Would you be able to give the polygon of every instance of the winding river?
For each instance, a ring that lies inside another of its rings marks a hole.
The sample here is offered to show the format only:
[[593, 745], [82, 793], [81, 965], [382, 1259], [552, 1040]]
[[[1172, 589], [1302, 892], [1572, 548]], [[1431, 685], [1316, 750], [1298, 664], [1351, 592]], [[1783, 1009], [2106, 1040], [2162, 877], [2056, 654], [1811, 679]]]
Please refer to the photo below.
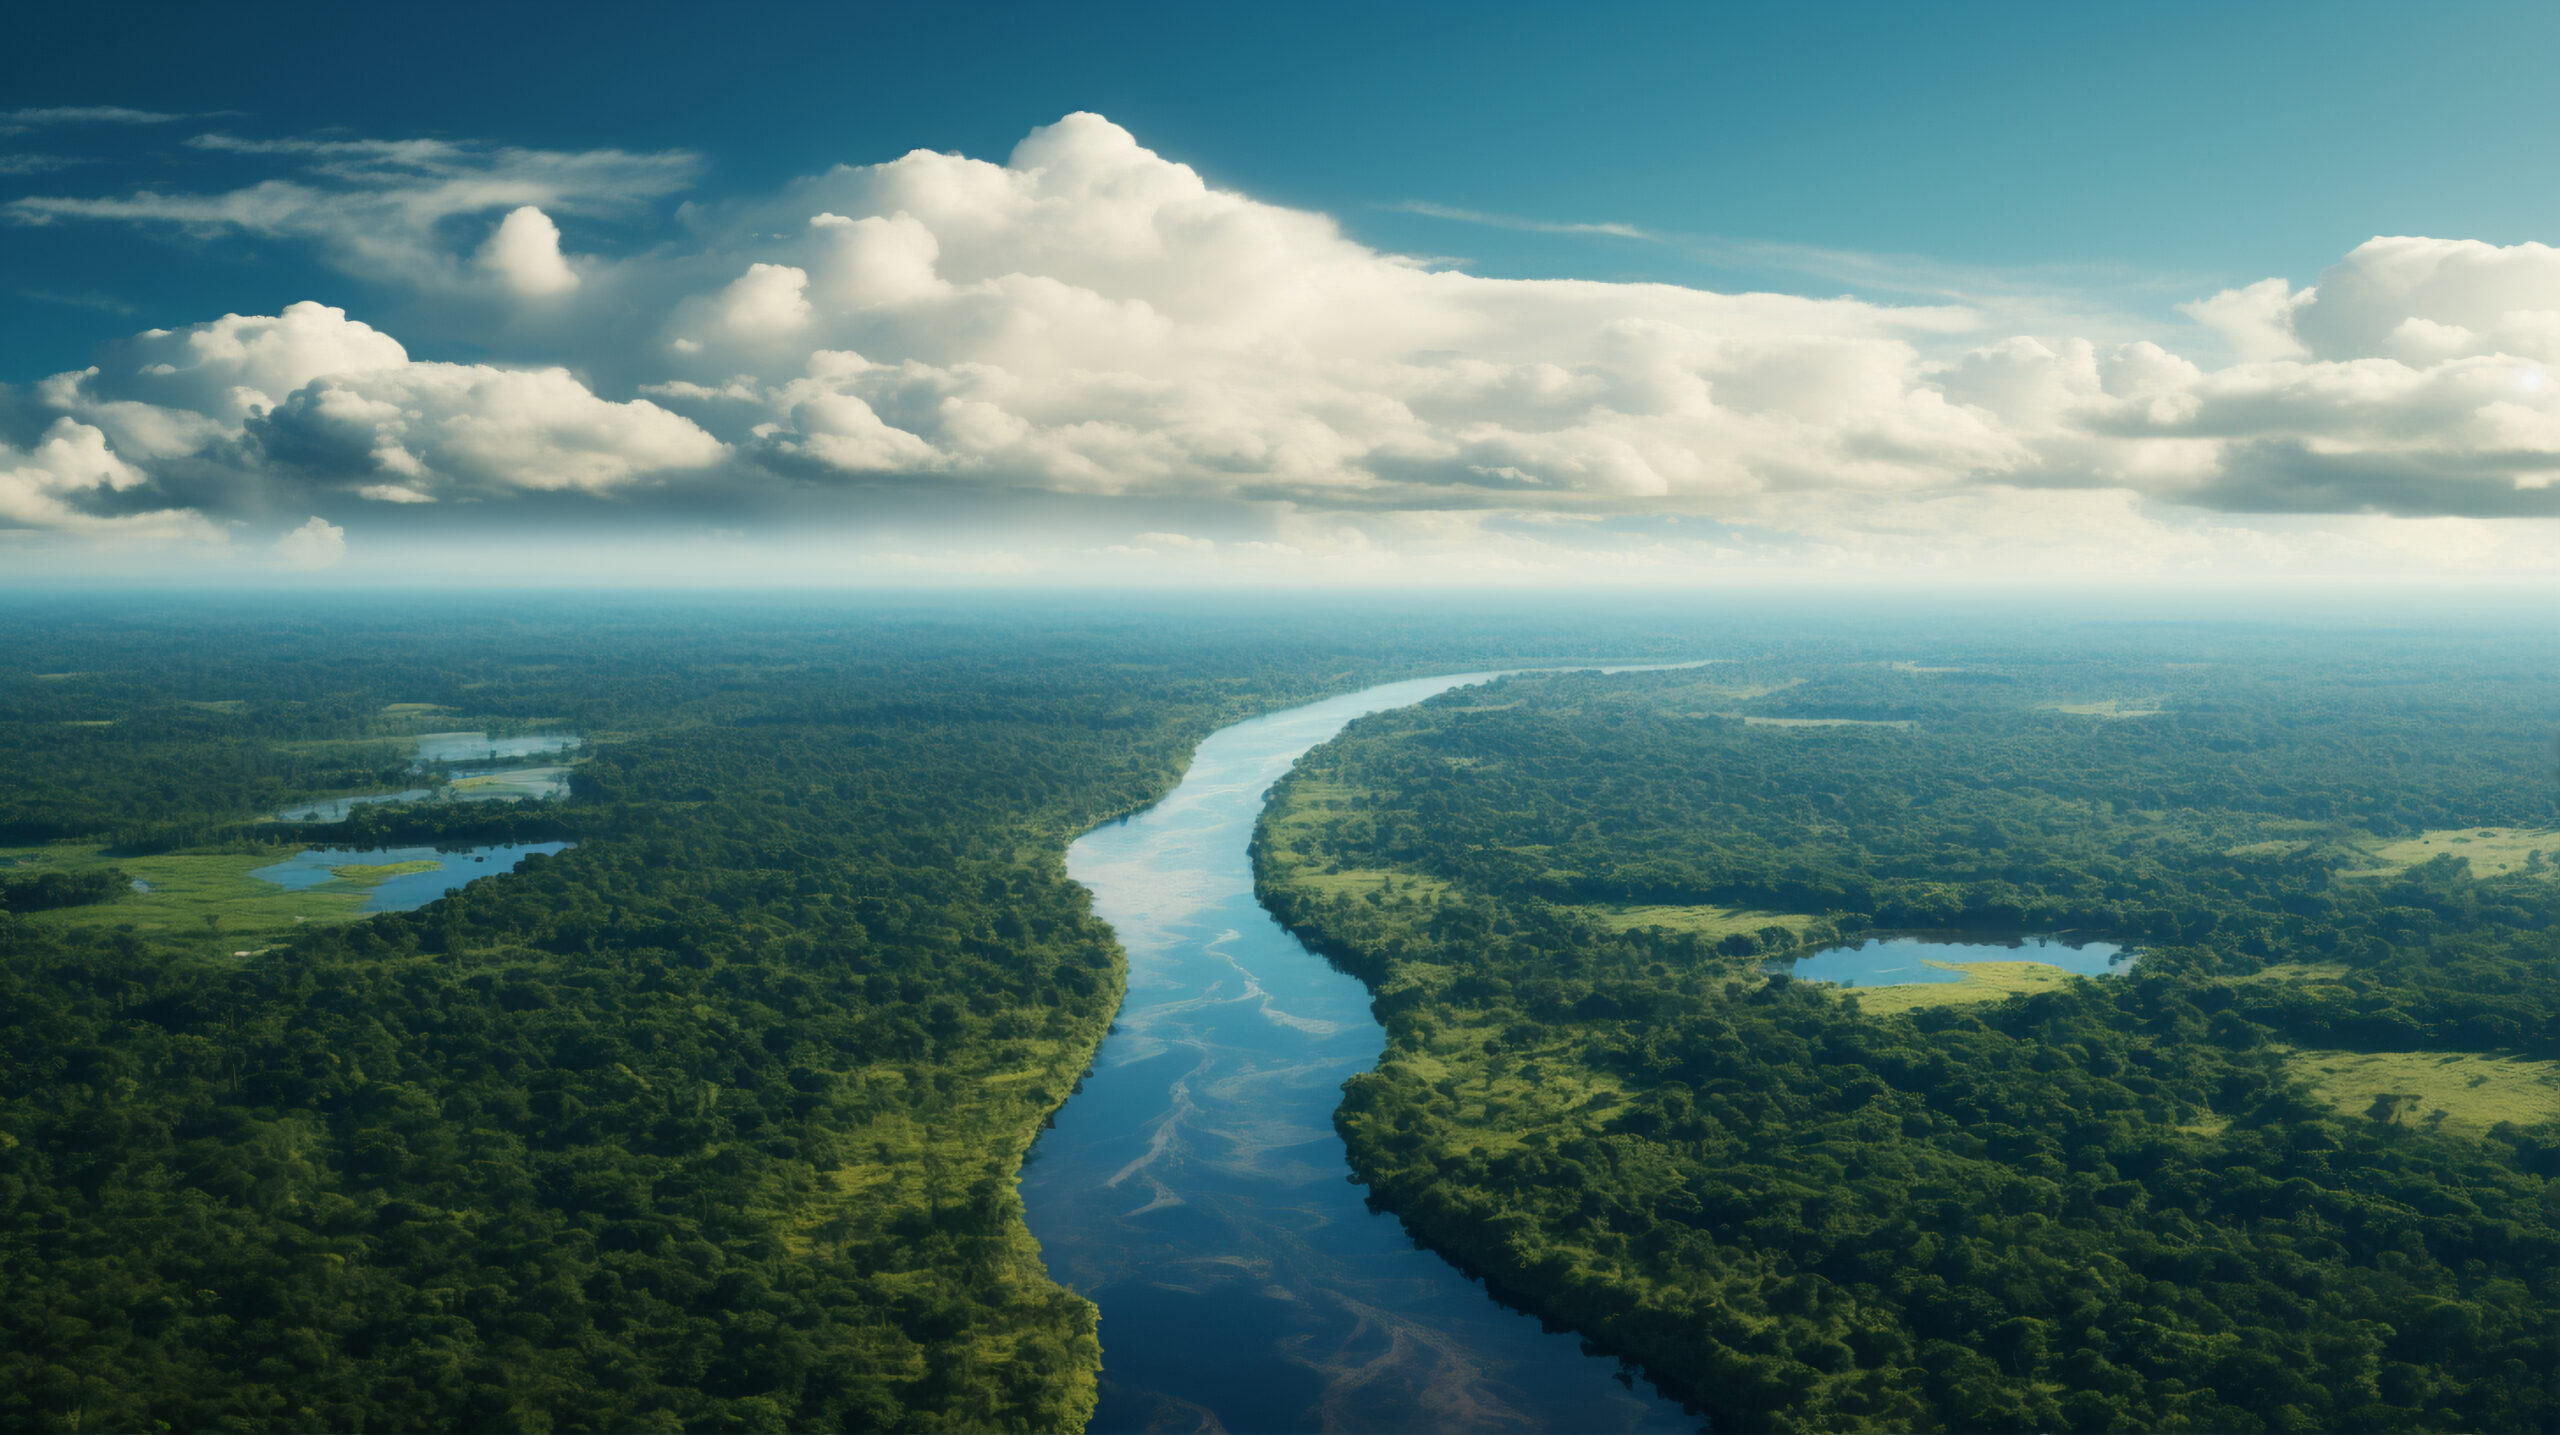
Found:
[[1105, 1369], [1092, 1431], [1690, 1431], [1701, 1422], [1566, 1334], [1501, 1305], [1436, 1255], [1414, 1246], [1393, 1216], [1367, 1210], [1330, 1121], [1344, 1079], [1373, 1065], [1385, 1043], [1362, 984], [1302, 947], [1255, 899], [1247, 847], [1267, 790], [1303, 754], [1355, 718], [1499, 675], [1482, 673], [1399, 682], [1237, 724], [1205, 739], [1180, 786], [1152, 809], [1088, 833], [1069, 849], [1068, 866], [1129, 953], [1129, 994], [1091, 1074], [1036, 1145], [1021, 1181], [1028, 1217], [1052, 1275], [1099, 1304]]

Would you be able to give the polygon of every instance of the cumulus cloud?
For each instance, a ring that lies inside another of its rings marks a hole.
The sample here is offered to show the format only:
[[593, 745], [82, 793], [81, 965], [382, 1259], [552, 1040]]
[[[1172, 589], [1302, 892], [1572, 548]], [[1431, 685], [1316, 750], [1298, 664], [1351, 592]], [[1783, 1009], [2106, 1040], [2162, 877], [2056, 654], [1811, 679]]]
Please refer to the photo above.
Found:
[[56, 419], [29, 452], [0, 444], [0, 528], [139, 538], [218, 539], [219, 531], [199, 513], [172, 509], [118, 510], [111, 506], [102, 511], [96, 500], [110, 500], [147, 484], [147, 476], [111, 451], [101, 430], [66, 417]]
[[[1217, 190], [1097, 116], [1076, 115], [1031, 135], [1004, 165], [927, 152], [807, 179], [738, 227], [793, 232], [709, 302], [675, 310], [670, 382], [735, 393], [737, 368], [761, 370], [769, 415], [753, 436], [757, 453], [858, 475], [913, 473], [1111, 495], [1217, 495], [1351, 509], [1766, 510], [1773, 495], [1934, 493], [1972, 485], [2119, 487], [2165, 501], [2247, 512], [2547, 513], [2556, 410], [2539, 368], [2560, 338], [2560, 264], [2542, 247], [2377, 239], [2301, 290], [2273, 279], [2188, 306], [2240, 361], [2210, 370], [2154, 342], [2104, 346], [2066, 336], [1984, 336], [1965, 308], [1711, 293], [1665, 285], [1482, 280], [1363, 248], [1326, 219]], [[786, 337], [806, 359], [779, 378], [771, 360]]]
[[[554, 214], [594, 213], [681, 185], [689, 157], [483, 149], [444, 141], [197, 139], [197, 145], [293, 167], [293, 176], [225, 194], [18, 201], [18, 221], [126, 220], [303, 236], [350, 269], [433, 296], [469, 288], [515, 305], [483, 335], [491, 363], [420, 362], [390, 335], [318, 303], [141, 335], [37, 389], [51, 412], [98, 435], [142, 483], [73, 488], [132, 497], [200, 470], [230, 474], [286, 512], [294, 494], [333, 493], [382, 516], [540, 492], [784, 503], [799, 520], [854, 522], [892, 498], [963, 516], [1001, 495], [1038, 495], [1107, 513], [1084, 550], [1191, 563], [1267, 551], [1376, 564], [1402, 543], [1625, 553], [1623, 522], [1709, 520], [1723, 537], [1662, 539], [1655, 552], [1855, 553], [2010, 528], [1998, 515], [2172, 554], [2247, 552], [2225, 515], [2392, 515], [2468, 522], [2560, 515], [2560, 250], [2417, 238], [2375, 238], [2302, 287], [2272, 278], [2185, 305], [2196, 327], [2133, 343], [2003, 330], [1963, 303], [1901, 305], [1642, 284], [1484, 279], [1362, 246], [1326, 217], [1219, 189], [1099, 116], [1078, 114], [1031, 133], [1003, 164], [925, 151], [809, 177], [764, 200], [689, 212], [691, 239], [620, 260], [565, 254]], [[507, 345], [531, 333], [579, 366], [505, 361]]]
[[330, 568], [342, 562], [347, 550], [345, 529], [314, 515], [297, 527], [287, 531], [274, 542], [273, 549], [279, 560], [286, 567], [303, 570], [316, 570]]
[[574, 490], [601, 494], [645, 475], [708, 467], [724, 457], [724, 446], [690, 421], [643, 399], [620, 403], [600, 399], [564, 369], [513, 370], [481, 365], [414, 363], [395, 369], [329, 376], [304, 385], [248, 426], [270, 460], [324, 479], [375, 478], [358, 492], [383, 502], [414, 503], [446, 491], [487, 498], [512, 492]]
[[563, 256], [559, 228], [540, 208], [527, 204], [508, 213], [479, 252], [478, 264], [504, 287], [517, 294], [532, 297], [552, 295], [576, 288], [579, 278]]
[[[599, 397], [566, 370], [415, 361], [397, 341], [335, 308], [305, 301], [275, 316], [229, 316], [182, 330], [151, 330], [112, 348], [100, 365], [55, 376], [37, 387], [40, 401], [63, 415], [54, 428], [79, 444], [92, 479], [53, 482], [44, 492], [131, 488], [150, 482], [149, 466], [174, 474], [225, 472], [285, 490], [332, 489], [393, 506], [541, 491], [605, 492], [653, 475], [707, 468], [724, 458], [725, 446], [691, 421], [644, 398], [619, 403]], [[48, 453], [73, 453], [50, 439]]]

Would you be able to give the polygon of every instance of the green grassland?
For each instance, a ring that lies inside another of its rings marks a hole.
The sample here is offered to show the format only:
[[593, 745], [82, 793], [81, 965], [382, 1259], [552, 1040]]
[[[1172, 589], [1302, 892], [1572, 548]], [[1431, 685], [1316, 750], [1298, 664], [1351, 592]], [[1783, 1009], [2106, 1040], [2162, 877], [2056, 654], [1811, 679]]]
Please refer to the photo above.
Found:
[[1899, 1015], [1925, 1007], [1958, 1006], [2058, 990], [2075, 981], [2088, 980], [2049, 964], [2029, 961], [1950, 963], [1927, 961], [1925, 965], [1958, 973], [1961, 979], [1950, 983], [1908, 983], [1847, 989], [1856, 996], [1859, 1010], [1868, 1015]]
[[1624, 932], [1652, 928], [1716, 939], [1737, 934], [1755, 935], [1769, 928], [1782, 928], [1798, 937], [1817, 919], [1812, 916], [1701, 904], [1639, 904], [1616, 906], [1585, 904], [1567, 908], [1609, 931]]
[[394, 877], [436, 870], [444, 865], [430, 858], [383, 864], [344, 864], [331, 867], [333, 877], [341, 881], [361, 886], [375, 886]]
[[[2448, 854], [2469, 860], [2474, 877], [2501, 876], [2528, 870], [2560, 873], [2560, 829], [2475, 827], [2427, 830], [2416, 837], [2369, 848], [2373, 855], [2386, 865], [2381, 871], [2401, 871]], [[2537, 864], [2533, 859], [2538, 852], [2542, 860]]]
[[470, 801], [508, 800], [549, 795], [569, 769], [569, 763], [513, 769], [453, 780], [444, 787], [442, 795], [448, 799]]
[[23, 874], [49, 870], [76, 874], [113, 867], [148, 886], [105, 903], [32, 914], [28, 920], [63, 929], [102, 929], [192, 945], [234, 947], [245, 941], [279, 937], [307, 923], [348, 921], [357, 918], [371, 886], [407, 870], [420, 870], [412, 864], [334, 869], [340, 879], [295, 891], [250, 876], [252, 871], [287, 859], [301, 848], [293, 844], [243, 850], [114, 856], [93, 845], [56, 844], [43, 847], [0, 848], [0, 870]]
[[1299, 880], [1309, 889], [1328, 895], [1364, 896], [1405, 894], [1434, 901], [1455, 889], [1449, 884], [1426, 875], [1392, 872], [1381, 869], [1351, 869], [1336, 871], [1309, 870], [1301, 872]]
[[1524, 1146], [1541, 1147], [1582, 1134], [1624, 1101], [1627, 1093], [1623, 1081], [1582, 1061], [1570, 1041], [1559, 1035], [1525, 1036], [1498, 1022], [1453, 1022], [1433, 1029], [1422, 1049], [1402, 1048], [1383, 1061], [1379, 1073], [1391, 1081], [1431, 1088], [1445, 1097], [1446, 1125], [1434, 1127], [1430, 1137], [1447, 1160], [1499, 1154]]
[[2526, 1126], [2560, 1120], [2560, 1063], [2478, 1053], [2296, 1050], [2286, 1056], [2287, 1070], [2309, 1082], [2338, 1113], [2399, 1124], [2442, 1125], [2484, 1131], [2504, 1121]]
[[2238, 980], [2256, 983], [2279, 982], [2298, 982], [2316, 984], [2336, 983], [2349, 970], [2343, 962], [2290, 962], [2271, 965]]

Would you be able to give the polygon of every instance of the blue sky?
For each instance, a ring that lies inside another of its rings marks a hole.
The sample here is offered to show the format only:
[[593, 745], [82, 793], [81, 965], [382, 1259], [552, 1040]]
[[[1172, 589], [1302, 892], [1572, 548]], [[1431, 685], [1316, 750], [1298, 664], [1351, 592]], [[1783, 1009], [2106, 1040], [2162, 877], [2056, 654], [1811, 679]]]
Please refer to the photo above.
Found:
[[[2546, 310], [2526, 244], [2560, 237], [2548, 137], [2560, 131], [2560, 8], [2523, 5], [1613, 5], [717, 7], [621, 6], [132, 6], [21, 17], [0, 68], [14, 133], [1, 135], [0, 440], [31, 456], [67, 414], [126, 466], [74, 497], [60, 465], [21, 485], [90, 517], [199, 512], [233, 555], [314, 522], [380, 554], [460, 541], [484, 515], [454, 516], [462, 489], [359, 502], [397, 474], [328, 470], [305, 444], [291, 486], [212, 472], [217, 447], [144, 454], [100, 419], [133, 334], [317, 302], [396, 340], [408, 361], [565, 368], [600, 402], [662, 404], [720, 445], [722, 484], [669, 485], [627, 458], [615, 478], [535, 486], [507, 521], [515, 530], [725, 543], [887, 533], [914, 572], [1064, 561], [1021, 552], [1018, 533], [1075, 531], [1105, 566], [1267, 545], [1365, 544], [1372, 569], [1399, 553], [1509, 550], [1537, 567], [1524, 531], [1583, 535], [1539, 553], [1654, 543], [1671, 525], [1724, 536], [1690, 567], [1911, 561], [1787, 518], [1777, 496], [1821, 487], [1724, 428], [1601, 434], [1579, 449], [1481, 434], [1489, 412], [1418, 420], [1433, 437], [1362, 440], [1340, 478], [1186, 482], [1160, 454], [1143, 484], [1089, 475], [1108, 455], [963, 463], [943, 435], [864, 448], [851, 485], [812, 495], [815, 430], [749, 455], [755, 424], [668, 397], [703, 376], [631, 362], [636, 345], [675, 344], [685, 294], [707, 304], [721, 264], [814, 272], [798, 249], [758, 257], [743, 214], [794, 227], [795, 181], [924, 149], [1000, 163], [1034, 130], [1087, 110], [1256, 212], [1329, 216], [1348, 244], [1479, 277], [1857, 297], [1873, 314], [1680, 319], [1725, 357], [1680, 359], [1727, 396], [1799, 383], [1789, 423], [1884, 382], [1794, 356], [1714, 369], [1774, 335], [1904, 346], [1914, 391], [1807, 448], [1835, 473], [1942, 440], [1931, 481], [1888, 472], [1843, 481], [1859, 503], [1986, 502], [1983, 478], [2015, 493], [2003, 542], [2054, 524], [2099, 543], [2109, 522], [2146, 523], [2144, 551], [2210, 567], [2274, 544], [2285, 566], [2360, 563], [2381, 519], [2493, 525], [2440, 551], [2540, 545], [2541, 440], [2476, 402], [2462, 434], [2336, 416], [2359, 369], [2293, 373], [2255, 393], [2321, 391], [2328, 415], [2245, 431], [2153, 428], [2142, 454], [2094, 449], [2131, 419], [2018, 411], [2015, 387], [1952, 389], [1937, 376], [2023, 336], [2095, 375], [2127, 341], [2148, 341], [2215, 376], [2177, 404], [2227, 399], [2235, 359], [2402, 364], [2431, 395], [2542, 351], [2482, 318]], [[665, 324], [649, 329], [492, 304], [455, 297], [507, 207], [446, 209], [390, 247], [355, 235], [389, 208], [271, 224], [149, 212], [136, 196], [241, 196], [278, 183], [407, 195], [352, 145], [439, 140], [436, 174], [542, 185], [541, 223], [594, 296], [608, 271], [640, 275]], [[1585, 335], [1520, 330], [1524, 290], [1432, 333], [1504, 332], [1496, 362], [1599, 374]], [[2416, 263], [2474, 266], [2452, 301], [2394, 292], [2328, 321], [2301, 295], [2335, 265], [2370, 291]], [[809, 381], [811, 344], [734, 357], [761, 384], [764, 423], [788, 428], [784, 384]], [[37, 397], [42, 379], [98, 361], [109, 369], [78, 413]], [[2350, 261], [2377, 234], [2493, 246]], [[2202, 323], [2190, 306], [2274, 277], [2288, 286]], [[1650, 323], [1655, 300], [1628, 286], [1591, 325]], [[288, 436], [241, 417], [242, 444], [271, 469]], [[44, 536], [19, 550], [77, 570], [84, 540]], [[576, 181], [507, 169], [523, 151], [579, 167]], [[1960, 436], [1913, 402], [1995, 417]], [[2471, 334], [2418, 352], [2409, 320]], [[2298, 309], [2335, 332], [2286, 349]], [[1437, 499], [1409, 467], [1468, 473]], [[1869, 535], [1931, 527], [1879, 509]], [[2335, 337], [2381, 323], [2398, 350]], [[1661, 448], [1734, 445], [1684, 467]], [[939, 370], [988, 366], [988, 356], [936, 352]], [[1264, 416], [1259, 453], [1301, 415]], [[2303, 537], [2331, 517], [2373, 533]], [[2520, 285], [2510, 304], [2462, 287]], [[1940, 528], [1984, 531], [1942, 504]], [[858, 401], [886, 413], [877, 375]], [[1961, 307], [1971, 327], [1922, 317]]]

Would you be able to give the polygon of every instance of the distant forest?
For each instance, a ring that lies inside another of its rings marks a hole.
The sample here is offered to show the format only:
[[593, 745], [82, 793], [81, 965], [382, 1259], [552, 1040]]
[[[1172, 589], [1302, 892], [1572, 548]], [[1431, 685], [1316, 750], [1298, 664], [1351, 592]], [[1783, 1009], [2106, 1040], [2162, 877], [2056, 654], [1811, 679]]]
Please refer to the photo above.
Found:
[[[1048, 1280], [1021, 1220], [1013, 1179], [1026, 1146], [1085, 1068], [1119, 1001], [1123, 959], [1061, 863], [1072, 835], [1169, 790], [1198, 739], [1226, 721], [1483, 653], [1486, 626], [1345, 619], [1288, 633], [1251, 614], [820, 607], [532, 602], [349, 602], [327, 613], [249, 598], [225, 605], [23, 601], [0, 632], [0, 1428], [59, 1430], [1077, 1430], [1092, 1407], [1099, 1356], [1092, 1305]], [[243, 873], [309, 845], [434, 845], [506, 840], [576, 843], [409, 913], [289, 919]], [[411, 737], [455, 728], [579, 732], [588, 742], [566, 801], [366, 806], [327, 826], [266, 820], [301, 803], [412, 787]], [[199, 887], [135, 893], [132, 874], [175, 870]], [[1591, 634], [1557, 630], [1523, 645], [1570, 653]]]
[[[1278, 790], [1256, 847], [1267, 902], [1377, 990], [1388, 1056], [1348, 1088], [1339, 1123], [1374, 1198], [1503, 1293], [1638, 1361], [1735, 1428], [2547, 1429], [2556, 1425], [2560, 1129], [2535, 1116], [2536, 1074], [2558, 1059], [2552, 655], [2509, 641], [2034, 624], [1963, 649], [1857, 611], [1782, 629], [1752, 615], [1445, 613], [1074, 604], [672, 605], [573, 600], [200, 603], [21, 599], [0, 620], [0, 1429], [1058, 1430], [1082, 1427], [1104, 1362], [1093, 1306], [1046, 1278], [1014, 1194], [1022, 1154], [1085, 1069], [1120, 1000], [1122, 954], [1061, 863], [1074, 834], [1167, 792], [1202, 735], [1235, 719], [1400, 676], [1593, 657], [1730, 660], [1672, 673], [1521, 677], [1359, 723]], [[1768, 964], [1847, 934], [1902, 927], [2110, 932], [2142, 952], [2124, 976], [1930, 1005], [1794, 982]], [[310, 846], [446, 848], [495, 841], [573, 843], [406, 913], [284, 893], [245, 874]], [[415, 738], [452, 729], [582, 737], [566, 798], [361, 806], [337, 824], [272, 820], [329, 799], [412, 787]]]
[[[1583, 1332], [1714, 1411], [1722, 1428], [1790, 1430], [2543, 1430], [2560, 1426], [2560, 783], [2552, 744], [2560, 693], [2549, 643], [2177, 633], [2064, 644], [1941, 644], [1918, 654], [1811, 650], [1669, 674], [1525, 676], [1364, 720], [1305, 761], [1274, 796], [1255, 848], [1264, 900], [1305, 938], [1369, 981], [1391, 1036], [1380, 1068], [1351, 1082], [1337, 1121], [1375, 1201], [1510, 1297]], [[2125, 973], [2006, 992], [1994, 981], [1848, 991], [1790, 980], [1787, 958], [1872, 931], [1919, 928], [1984, 940], [2037, 931], [2109, 936], [2139, 951]]]

